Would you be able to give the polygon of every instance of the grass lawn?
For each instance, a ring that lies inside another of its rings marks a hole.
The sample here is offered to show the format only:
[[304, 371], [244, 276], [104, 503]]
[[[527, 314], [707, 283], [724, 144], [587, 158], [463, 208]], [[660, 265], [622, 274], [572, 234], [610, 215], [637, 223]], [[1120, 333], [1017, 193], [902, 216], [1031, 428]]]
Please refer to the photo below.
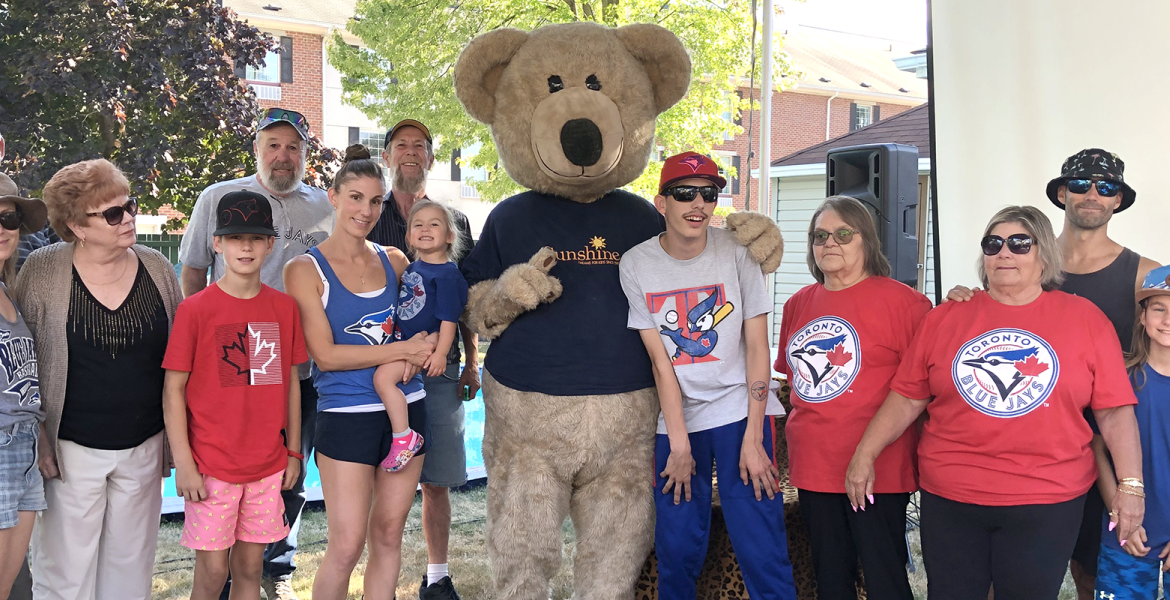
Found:
[[[464, 600], [489, 600], [493, 598], [484, 534], [486, 515], [486, 488], [480, 487], [472, 490], [452, 493], [453, 523], [450, 544], [450, 569], [458, 591]], [[183, 524], [180, 520], [165, 522], [160, 530], [152, 597], [156, 600], [184, 599], [189, 597], [194, 561], [194, 552], [178, 545]], [[324, 552], [327, 533], [325, 513], [319, 506], [306, 512], [299, 535], [300, 543], [293, 586], [301, 600], [311, 599], [312, 576]], [[426, 548], [421, 526], [421, 496], [416, 499], [410, 514], [404, 539], [403, 571], [397, 590], [398, 597], [404, 600], [417, 598], [417, 591], [426, 567]], [[573, 549], [573, 531], [567, 521], [563, 530], [565, 560], [553, 581], [551, 597], [555, 600], [566, 600], [572, 596], [571, 566]], [[926, 599], [926, 581], [917, 529], [909, 535], [915, 570], [910, 576], [916, 599]], [[349, 598], [355, 600], [361, 599], [364, 557], [351, 579]], [[1076, 596], [1070, 577], [1066, 576], [1065, 582], [1059, 600], [1075, 600]]]

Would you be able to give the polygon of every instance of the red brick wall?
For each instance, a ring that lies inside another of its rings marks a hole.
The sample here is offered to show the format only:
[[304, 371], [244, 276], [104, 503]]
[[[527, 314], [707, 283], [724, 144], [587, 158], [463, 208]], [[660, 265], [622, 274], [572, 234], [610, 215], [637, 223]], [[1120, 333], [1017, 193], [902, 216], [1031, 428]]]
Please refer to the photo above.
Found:
[[293, 52], [293, 83], [281, 83], [281, 101], [259, 101], [260, 106], [266, 108], [278, 106], [298, 111], [305, 115], [309, 122], [311, 133], [319, 137], [323, 137], [323, 77], [322, 52], [323, 36], [297, 32], [287, 32], [286, 36], [292, 38]]
[[[829, 102], [830, 97], [789, 91], [773, 94], [771, 115], [771, 159], [775, 160], [803, 149], [826, 141], [826, 108], [831, 106], [830, 139], [849, 133], [851, 99], [838, 97]], [[758, 159], [754, 157], [748, 167], [748, 141], [747, 128], [750, 122], [753, 128], [751, 145], [753, 151], [758, 153], [759, 133], [758, 110], [743, 111], [741, 124], [745, 132], [715, 149], [720, 151], [733, 152], [740, 156], [740, 193], [733, 196], [733, 204], [737, 210], [745, 210], [748, 186], [751, 186], [751, 207], [747, 210], [758, 210], [759, 182], [749, 176], [750, 170], [758, 167]], [[890, 118], [913, 107], [884, 103], [878, 103], [881, 121]], [[753, 94], [753, 99], [758, 101], [759, 93], [757, 89]], [[748, 90], [741, 87], [740, 92], [746, 97]]]

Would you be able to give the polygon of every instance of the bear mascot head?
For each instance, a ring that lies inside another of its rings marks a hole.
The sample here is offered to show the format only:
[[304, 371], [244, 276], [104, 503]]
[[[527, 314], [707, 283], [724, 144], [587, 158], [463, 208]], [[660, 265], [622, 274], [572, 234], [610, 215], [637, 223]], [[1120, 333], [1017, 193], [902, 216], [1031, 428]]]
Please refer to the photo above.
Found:
[[676, 35], [654, 24], [637, 24], [614, 29], [591, 23], [581, 22], [546, 26], [531, 32], [502, 28], [473, 39], [459, 59], [454, 74], [456, 94], [471, 117], [489, 125], [505, 170], [517, 182], [526, 188], [582, 202], [591, 202], [641, 176], [655, 143], [655, 118], [685, 96], [691, 77], [691, 61]]

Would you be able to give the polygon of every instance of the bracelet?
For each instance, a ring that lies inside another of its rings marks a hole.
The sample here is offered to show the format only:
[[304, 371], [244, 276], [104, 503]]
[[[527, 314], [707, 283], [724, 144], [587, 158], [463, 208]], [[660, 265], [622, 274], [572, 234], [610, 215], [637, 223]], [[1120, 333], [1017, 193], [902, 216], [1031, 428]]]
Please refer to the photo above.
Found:
[[1144, 488], [1144, 484], [1142, 480], [1138, 478], [1124, 478], [1119, 481], [1119, 485], [1128, 485], [1132, 487], [1139, 488]]
[[303, 462], [304, 460], [304, 455], [293, 450], [286, 450], [289, 457], [297, 458], [299, 460]]
[[1119, 486], [1118, 489], [1119, 492], [1139, 497], [1144, 499], [1146, 496], [1144, 492], [1139, 490], [1128, 489], [1122, 486]]

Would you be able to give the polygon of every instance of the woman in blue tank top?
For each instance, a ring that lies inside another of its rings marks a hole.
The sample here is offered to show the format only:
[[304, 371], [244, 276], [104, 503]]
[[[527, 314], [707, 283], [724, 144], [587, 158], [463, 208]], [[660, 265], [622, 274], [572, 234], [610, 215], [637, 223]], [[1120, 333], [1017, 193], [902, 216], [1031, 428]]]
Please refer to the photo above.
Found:
[[411, 364], [401, 388], [408, 401], [409, 427], [427, 438], [423, 383], [418, 370], [434, 349], [420, 334], [406, 341], [393, 341], [399, 278], [410, 262], [398, 249], [376, 246], [365, 239], [381, 215], [384, 190], [382, 170], [359, 144], [347, 149], [346, 161], [336, 176], [328, 196], [336, 211], [336, 222], [330, 238], [288, 263], [284, 272], [286, 290], [299, 304], [308, 352], [315, 363], [314, 383], [320, 396], [315, 435], [316, 458], [328, 513], [329, 542], [313, 584], [313, 598], [328, 600], [346, 598], [352, 572], [369, 538], [364, 587], [366, 599], [391, 598], [396, 587], [401, 563], [401, 537], [421, 472], [426, 443], [404, 469], [391, 474], [378, 466], [389, 451], [392, 435], [390, 421], [372, 382], [377, 365], [403, 360]]

